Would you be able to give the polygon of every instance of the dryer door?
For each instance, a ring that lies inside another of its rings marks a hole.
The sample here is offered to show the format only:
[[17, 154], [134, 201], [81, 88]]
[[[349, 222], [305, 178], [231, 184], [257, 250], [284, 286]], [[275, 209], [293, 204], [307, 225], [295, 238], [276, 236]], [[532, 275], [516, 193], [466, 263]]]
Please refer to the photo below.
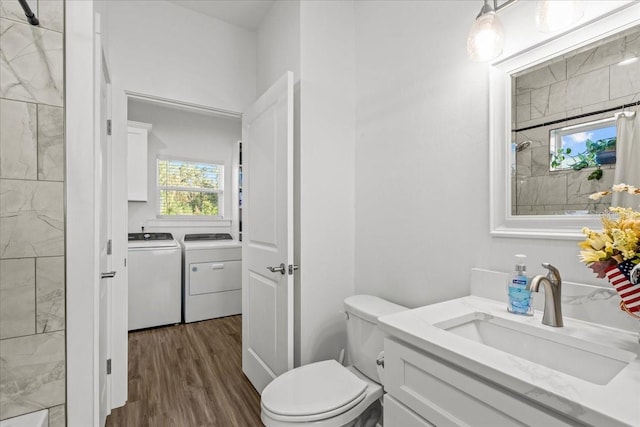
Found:
[[228, 291], [241, 289], [241, 271], [242, 261], [213, 261], [211, 262], [191, 263], [189, 266], [189, 295], [197, 295]]

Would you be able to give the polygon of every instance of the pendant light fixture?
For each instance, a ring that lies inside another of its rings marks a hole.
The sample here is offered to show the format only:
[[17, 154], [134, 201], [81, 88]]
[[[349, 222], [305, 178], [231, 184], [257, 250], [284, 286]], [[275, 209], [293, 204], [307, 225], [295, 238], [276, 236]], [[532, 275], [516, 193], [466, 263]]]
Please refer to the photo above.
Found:
[[[469, 59], [480, 62], [489, 61], [499, 56], [503, 50], [503, 31], [502, 26], [497, 16], [498, 11], [512, 4], [518, 0], [503, 0], [498, 6], [498, 0], [484, 0], [484, 4], [468, 34], [467, 41], [467, 51]], [[561, 30], [571, 26], [581, 19], [584, 14], [584, 3], [579, 0], [538, 0], [535, 9], [535, 21], [537, 28], [540, 32], [552, 32]], [[492, 1], [493, 5], [488, 2]]]
[[538, 0], [536, 5], [535, 18], [536, 26], [540, 32], [555, 32], [567, 28], [581, 19], [584, 13], [583, 3], [578, 0]]
[[482, 8], [469, 32], [467, 39], [467, 51], [469, 59], [480, 62], [484, 61], [488, 61], [500, 55], [503, 50], [503, 31], [502, 26], [496, 14], [495, 7], [492, 7], [487, 0], [485, 0]]

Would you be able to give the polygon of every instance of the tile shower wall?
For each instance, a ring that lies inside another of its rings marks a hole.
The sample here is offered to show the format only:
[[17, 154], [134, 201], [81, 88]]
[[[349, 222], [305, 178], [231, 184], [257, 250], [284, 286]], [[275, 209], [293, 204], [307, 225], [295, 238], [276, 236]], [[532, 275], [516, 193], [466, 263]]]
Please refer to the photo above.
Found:
[[[624, 66], [616, 65], [631, 53], [640, 54], [640, 29], [636, 28], [613, 40], [603, 40], [599, 44], [547, 62], [526, 73], [516, 77], [514, 87], [513, 125], [515, 129], [525, 128], [577, 115], [614, 107], [640, 100], [640, 61]], [[577, 210], [604, 211], [611, 201], [605, 198], [596, 203], [588, 199], [588, 194], [608, 188], [613, 184], [614, 165], [603, 166], [603, 177], [599, 181], [587, 179], [593, 168], [576, 171], [549, 171], [550, 153], [549, 135], [551, 130], [613, 116], [612, 112], [513, 133], [515, 143], [531, 140], [531, 146], [520, 152], [516, 152], [516, 166], [512, 184], [514, 190], [512, 211], [516, 214], [556, 214]]]
[[29, 26], [17, 1], [0, 0], [0, 420], [48, 408], [50, 427], [65, 426], [65, 274], [64, 229], [64, 103], [63, 54], [64, 7], [63, 0], [28, 1], [40, 20], [40, 27]]

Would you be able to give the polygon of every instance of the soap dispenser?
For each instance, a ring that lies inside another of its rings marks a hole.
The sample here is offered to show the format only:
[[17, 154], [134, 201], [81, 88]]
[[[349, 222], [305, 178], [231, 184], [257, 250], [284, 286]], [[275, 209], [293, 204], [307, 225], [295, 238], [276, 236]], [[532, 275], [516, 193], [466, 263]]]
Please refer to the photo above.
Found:
[[510, 275], [508, 283], [508, 311], [512, 313], [533, 316], [533, 296], [531, 291], [527, 290], [527, 286], [530, 280], [526, 273], [526, 255], [518, 254], [515, 257], [515, 267], [513, 273]]

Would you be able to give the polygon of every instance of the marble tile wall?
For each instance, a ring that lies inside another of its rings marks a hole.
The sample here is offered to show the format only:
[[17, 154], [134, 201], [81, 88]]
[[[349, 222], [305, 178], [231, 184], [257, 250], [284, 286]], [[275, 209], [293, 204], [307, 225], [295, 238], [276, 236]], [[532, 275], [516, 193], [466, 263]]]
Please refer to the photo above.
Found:
[[29, 26], [17, 0], [0, 0], [0, 420], [49, 408], [49, 427], [65, 427], [65, 277], [64, 224], [64, 85], [63, 67], [64, 0], [42, 0], [29, 2], [40, 21], [40, 27]]
[[611, 39], [605, 39], [594, 46], [573, 52], [539, 65], [532, 70], [515, 78], [516, 117], [515, 124], [517, 128], [528, 127], [578, 114], [596, 111], [640, 100], [640, 61], [624, 66], [617, 65], [628, 55], [640, 55], [640, 29], [635, 28]]
[[633, 102], [640, 101], [640, 61], [624, 66], [617, 65], [628, 55], [640, 55], [640, 28], [635, 27], [618, 36], [601, 41], [596, 44], [539, 65], [534, 69], [515, 78], [514, 91], [513, 124], [517, 129], [538, 126], [532, 129], [514, 133], [514, 142], [531, 141], [531, 145], [525, 150], [516, 153], [516, 171], [512, 181], [514, 185], [512, 210], [516, 215], [563, 214], [573, 211], [601, 212], [606, 210], [610, 202], [607, 198], [594, 202], [587, 198], [589, 194], [607, 189], [612, 185], [615, 165], [602, 166], [603, 176], [601, 180], [586, 180], [593, 168], [576, 171], [549, 171], [550, 153], [550, 130], [611, 117], [613, 113], [600, 114], [544, 126], [545, 123], [581, 114], [593, 112]]

